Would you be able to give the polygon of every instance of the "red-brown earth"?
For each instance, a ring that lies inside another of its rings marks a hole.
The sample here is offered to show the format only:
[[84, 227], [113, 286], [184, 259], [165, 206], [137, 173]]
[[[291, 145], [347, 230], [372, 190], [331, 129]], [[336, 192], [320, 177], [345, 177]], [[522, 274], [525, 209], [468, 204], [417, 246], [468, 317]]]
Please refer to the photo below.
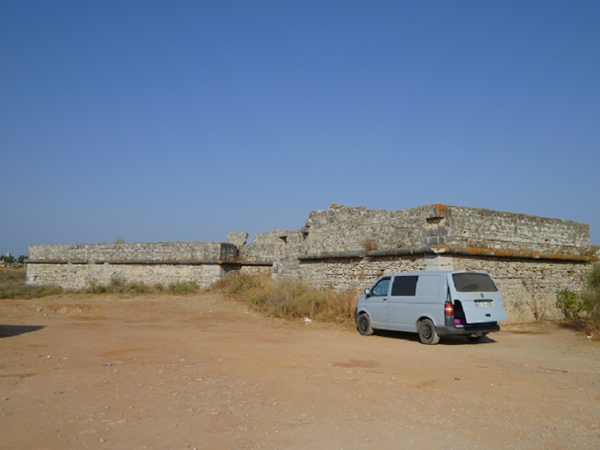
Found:
[[393, 333], [364, 337], [353, 330], [317, 323], [260, 318], [240, 304], [218, 295], [201, 294], [193, 296], [63, 296], [34, 300], [4, 300], [0, 302], [0, 448], [5, 449], [525, 449], [600, 449], [600, 344], [575, 331], [553, 323], [509, 326], [475, 346], [464, 339], [451, 339], [434, 346], [421, 345], [412, 335]]

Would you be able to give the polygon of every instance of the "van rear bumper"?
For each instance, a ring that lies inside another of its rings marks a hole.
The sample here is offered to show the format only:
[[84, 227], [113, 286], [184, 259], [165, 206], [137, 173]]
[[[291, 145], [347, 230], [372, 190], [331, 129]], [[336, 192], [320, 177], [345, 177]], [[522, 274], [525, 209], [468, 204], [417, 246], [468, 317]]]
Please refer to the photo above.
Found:
[[439, 326], [435, 328], [439, 336], [464, 335], [480, 334], [500, 331], [500, 327], [497, 322], [488, 322], [490, 323], [470, 324], [466, 324], [462, 327], [450, 326]]

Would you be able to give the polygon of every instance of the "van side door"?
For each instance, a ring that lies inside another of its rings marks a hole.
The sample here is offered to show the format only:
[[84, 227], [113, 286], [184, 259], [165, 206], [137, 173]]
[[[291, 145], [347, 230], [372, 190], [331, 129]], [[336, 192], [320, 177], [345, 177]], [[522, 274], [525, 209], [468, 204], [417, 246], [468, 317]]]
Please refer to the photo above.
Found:
[[377, 281], [377, 282], [371, 289], [370, 295], [367, 300], [368, 309], [371, 319], [373, 328], [387, 329], [388, 321], [388, 308], [389, 290], [391, 282], [391, 277], [383, 277]]
[[444, 310], [444, 304], [447, 297], [447, 287], [443, 276], [439, 274], [422, 274], [419, 278], [416, 295], [419, 305], [418, 309], [412, 317], [415, 324], [422, 317], [427, 317], [433, 321], [434, 325], [439, 326], [444, 325], [445, 321]]
[[396, 275], [393, 280], [389, 304], [389, 328], [394, 330], [403, 331], [416, 331], [416, 325], [412, 318], [418, 308], [418, 304], [416, 304], [416, 291], [419, 275]]

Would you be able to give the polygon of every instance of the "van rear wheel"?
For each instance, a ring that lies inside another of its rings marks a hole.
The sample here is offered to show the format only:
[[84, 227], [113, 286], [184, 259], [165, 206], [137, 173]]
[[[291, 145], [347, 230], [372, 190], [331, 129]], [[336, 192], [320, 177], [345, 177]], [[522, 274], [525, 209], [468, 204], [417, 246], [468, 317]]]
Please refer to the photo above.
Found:
[[358, 330], [361, 335], [368, 336], [373, 334], [373, 329], [372, 329], [370, 317], [366, 314], [365, 313], [361, 313], [358, 317], [357, 322], [357, 326]]
[[418, 333], [420, 342], [424, 344], [431, 345], [439, 343], [439, 336], [432, 321], [429, 319], [422, 319], [418, 324]]

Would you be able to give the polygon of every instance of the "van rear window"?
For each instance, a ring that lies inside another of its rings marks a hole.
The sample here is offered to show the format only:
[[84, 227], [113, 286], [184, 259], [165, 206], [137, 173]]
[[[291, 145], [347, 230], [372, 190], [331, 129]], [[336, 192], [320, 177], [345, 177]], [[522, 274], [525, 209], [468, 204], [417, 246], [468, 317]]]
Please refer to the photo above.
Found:
[[460, 273], [452, 275], [457, 292], [496, 292], [499, 290], [489, 275], [481, 273]]

